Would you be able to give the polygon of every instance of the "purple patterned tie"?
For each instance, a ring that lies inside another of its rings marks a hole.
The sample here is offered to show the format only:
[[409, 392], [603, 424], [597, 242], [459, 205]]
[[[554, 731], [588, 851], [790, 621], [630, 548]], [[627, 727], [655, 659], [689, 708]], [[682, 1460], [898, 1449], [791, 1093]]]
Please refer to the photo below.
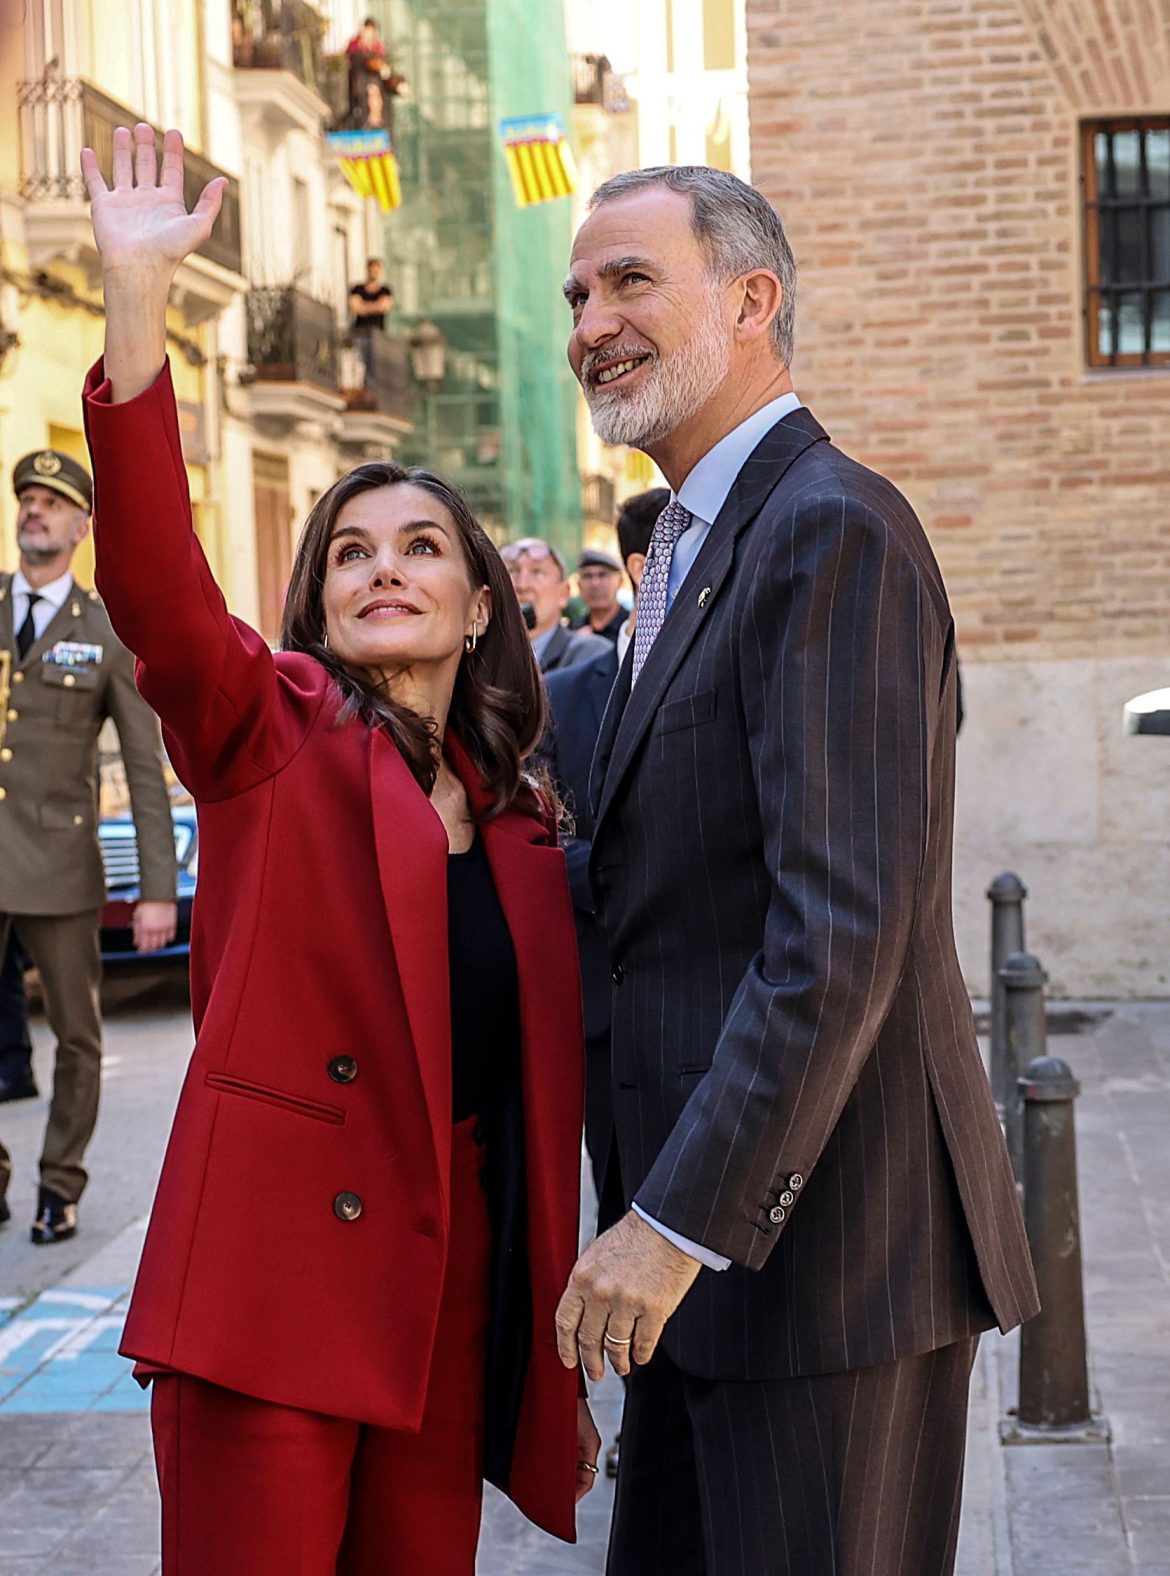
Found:
[[667, 612], [669, 575], [674, 550], [678, 540], [692, 522], [692, 516], [676, 499], [672, 499], [655, 523], [641, 582], [637, 595], [632, 682], [636, 681], [651, 647], [663, 624]]

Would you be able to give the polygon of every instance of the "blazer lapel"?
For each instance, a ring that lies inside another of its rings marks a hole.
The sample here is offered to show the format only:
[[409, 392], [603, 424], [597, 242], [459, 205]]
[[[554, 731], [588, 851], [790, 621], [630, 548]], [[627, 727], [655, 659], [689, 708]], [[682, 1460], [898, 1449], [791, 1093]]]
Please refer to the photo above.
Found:
[[371, 730], [369, 750], [370, 798], [379, 876], [399, 976], [432, 1129], [445, 1217], [449, 1216], [452, 1091], [450, 1007], [446, 884], [448, 843], [444, 826], [390, 738], [381, 729]]
[[11, 577], [3, 575], [0, 579], [0, 650], [10, 651], [15, 659], [15, 643], [13, 617], [13, 599], [11, 591]]
[[547, 672], [556, 670], [560, 663], [565, 649], [569, 641], [569, 633], [564, 625], [558, 624], [554, 629], [545, 647], [540, 664], [543, 671]]
[[808, 447], [829, 437], [807, 410], [801, 409], [777, 423], [765, 436], [741, 469], [687, 576], [679, 588], [662, 627], [647, 656], [636, 685], [631, 686], [632, 652], [628, 652], [608, 707], [594, 765], [595, 780], [599, 785], [594, 832], [595, 844], [603, 820], [651, 724], [670, 681], [714, 604], [733, 566], [736, 540], [757, 516], [768, 497], [779, 488], [790, 465]]

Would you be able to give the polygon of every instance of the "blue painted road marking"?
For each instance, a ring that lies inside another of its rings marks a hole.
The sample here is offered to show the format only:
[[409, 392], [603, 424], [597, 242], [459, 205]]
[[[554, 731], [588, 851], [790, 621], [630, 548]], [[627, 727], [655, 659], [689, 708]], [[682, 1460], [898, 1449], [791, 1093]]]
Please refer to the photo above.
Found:
[[107, 1411], [130, 1412], [146, 1409], [149, 1397], [131, 1377], [131, 1364], [116, 1353], [128, 1301], [128, 1287], [80, 1291], [48, 1290], [23, 1306], [14, 1298], [0, 1298], [0, 1414]]

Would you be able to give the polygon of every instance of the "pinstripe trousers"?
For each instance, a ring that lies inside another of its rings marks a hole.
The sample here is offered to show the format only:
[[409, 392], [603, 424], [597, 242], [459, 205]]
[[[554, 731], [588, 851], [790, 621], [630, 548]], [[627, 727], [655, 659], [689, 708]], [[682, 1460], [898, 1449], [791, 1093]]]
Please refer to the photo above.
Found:
[[968, 1389], [977, 1336], [924, 1354], [838, 1374], [745, 1382], [696, 1379], [680, 1372], [662, 1350], [628, 1381], [618, 1484], [606, 1576], [951, 1576], [956, 1552], [964, 1457]]

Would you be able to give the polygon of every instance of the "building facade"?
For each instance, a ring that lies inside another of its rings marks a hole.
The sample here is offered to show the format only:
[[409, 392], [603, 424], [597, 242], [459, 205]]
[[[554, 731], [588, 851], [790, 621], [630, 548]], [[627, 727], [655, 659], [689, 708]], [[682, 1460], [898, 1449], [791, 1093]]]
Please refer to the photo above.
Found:
[[[128, 3], [126, 31], [95, 25], [94, 6], [30, 0], [15, 26], [0, 27], [0, 343], [0, 563], [14, 565], [16, 504], [11, 489], [12, 468], [23, 453], [49, 444], [86, 461], [80, 398], [85, 371], [100, 353], [103, 333], [99, 267], [80, 170], [80, 148], [88, 143], [108, 158], [113, 126], [138, 119], [185, 126], [188, 137], [187, 186], [195, 194], [212, 175], [226, 172], [206, 158], [200, 5], [191, 0], [168, 7], [165, 27], [161, 7]], [[244, 290], [239, 224], [239, 183], [232, 179], [225, 197], [223, 221], [211, 243], [182, 267], [168, 318], [168, 333], [197, 528], [218, 565], [220, 540], [214, 502], [218, 493], [205, 413], [210, 373], [208, 324]], [[79, 580], [92, 580], [92, 545], [85, 543], [74, 561]]]
[[892, 477], [918, 509], [940, 559], [955, 611], [967, 714], [959, 751], [955, 908], [965, 969], [973, 989], [987, 991], [987, 882], [1001, 870], [1016, 869], [1029, 888], [1028, 945], [1044, 959], [1055, 992], [1074, 995], [1170, 995], [1170, 760], [1160, 739], [1123, 737], [1121, 707], [1131, 695], [1166, 684], [1170, 650], [1170, 467], [1170, 2], [1156, 0], [845, 0], [829, 9], [782, 0], [747, 0], [753, 176], [784, 217], [800, 266], [795, 385], [842, 447]]
[[[356, 356], [346, 345], [348, 291], [381, 239], [374, 212], [346, 183], [324, 135], [347, 106], [343, 49], [365, 12], [359, 0], [334, 0], [330, 15], [299, 0], [234, 5], [228, 0], [110, 0], [29, 0], [21, 27], [0, 29], [0, 98], [6, 106], [0, 160], [0, 564], [15, 561], [10, 469], [23, 452], [49, 443], [85, 459], [79, 395], [85, 370], [100, 352], [103, 331], [99, 267], [79, 165], [80, 147], [93, 145], [108, 174], [113, 128], [140, 120], [185, 133], [187, 202], [217, 173], [230, 179], [212, 240], [179, 271], [168, 314], [169, 340], [196, 529], [233, 610], [275, 641], [296, 534], [312, 503], [339, 475], [366, 457], [388, 457], [411, 427], [407, 345], [401, 336], [378, 335], [373, 386], [367, 388]], [[79, 579], [93, 574], [89, 544], [76, 560]]]

